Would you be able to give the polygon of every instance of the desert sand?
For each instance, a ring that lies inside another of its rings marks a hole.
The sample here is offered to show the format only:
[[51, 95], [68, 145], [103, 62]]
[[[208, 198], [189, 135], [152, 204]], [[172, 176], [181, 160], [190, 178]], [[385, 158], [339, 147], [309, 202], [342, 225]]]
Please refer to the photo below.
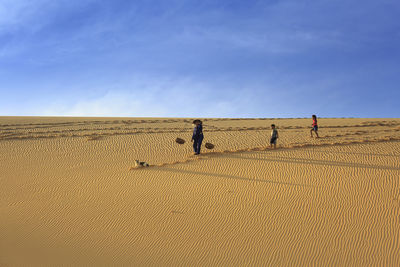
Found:
[[[82, 118], [0, 117], [0, 266], [50, 265], [137, 266], [216, 266], [280, 266], [285, 265], [400, 266], [400, 119], [318, 119], [321, 139], [310, 138], [310, 119], [203, 119], [205, 141], [216, 145], [213, 150], [202, 149], [203, 155], [193, 157], [190, 139], [192, 130], [191, 119], [153, 118]], [[269, 148], [270, 124], [275, 123], [279, 132], [278, 147], [275, 151]], [[148, 162], [151, 167], [132, 169], [135, 159]], [[178, 136], [187, 142], [181, 145], [174, 142]]]

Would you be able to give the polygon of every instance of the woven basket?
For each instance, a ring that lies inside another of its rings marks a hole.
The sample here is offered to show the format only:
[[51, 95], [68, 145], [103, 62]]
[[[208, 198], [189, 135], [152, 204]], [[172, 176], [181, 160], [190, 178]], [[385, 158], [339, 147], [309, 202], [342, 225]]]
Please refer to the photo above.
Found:
[[180, 138], [176, 138], [175, 142], [176, 140], [176, 143], [180, 144], [184, 144], [185, 142], [186, 141]]
[[214, 147], [214, 145], [210, 143], [206, 143], [205, 146], [207, 149], [213, 149]]

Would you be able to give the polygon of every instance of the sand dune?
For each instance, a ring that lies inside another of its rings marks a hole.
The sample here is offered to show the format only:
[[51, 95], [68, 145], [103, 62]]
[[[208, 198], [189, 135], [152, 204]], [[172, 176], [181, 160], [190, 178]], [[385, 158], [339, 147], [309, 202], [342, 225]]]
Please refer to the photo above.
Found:
[[[374, 265], [397, 266], [400, 261], [400, 119], [319, 119], [321, 139], [309, 138], [310, 119], [204, 119], [205, 141], [216, 145], [212, 151], [202, 148], [204, 153], [199, 157], [192, 156], [190, 139], [192, 128], [190, 119], [158, 118], [55, 118], [1, 117], [0, 123], [0, 266], [31, 265], [133, 265], [138, 266], [161, 265], [194, 265], [199, 266], [218, 265], [235, 266], [324, 265], [369, 266]], [[276, 123], [279, 132], [278, 149], [273, 151], [267, 147], [271, 123]], [[151, 167], [131, 170], [135, 159], [150, 163]], [[180, 146], [174, 141], [178, 137], [187, 141]]]

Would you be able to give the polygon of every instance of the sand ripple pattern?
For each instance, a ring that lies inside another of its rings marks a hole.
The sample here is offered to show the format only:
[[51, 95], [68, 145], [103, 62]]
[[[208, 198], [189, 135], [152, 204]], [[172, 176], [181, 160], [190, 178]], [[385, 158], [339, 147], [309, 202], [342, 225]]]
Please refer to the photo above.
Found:
[[[289, 265], [358, 266], [397, 266], [400, 261], [400, 162], [399, 119], [320, 119], [322, 139], [309, 138], [308, 119], [256, 119], [252, 120], [230, 119], [204, 119], [206, 140], [216, 145], [216, 149], [198, 157], [191, 156], [191, 142], [179, 146], [174, 141], [177, 136], [190, 140], [190, 119], [67, 118], [0, 118], [0, 130], [3, 137], [10, 134], [29, 136], [29, 138], [1, 138], [0, 144], [0, 266], [58, 266], [62, 265], [129, 266], [222, 266], [285, 266]], [[266, 147], [270, 131], [267, 126], [272, 123], [277, 124], [280, 132], [279, 149], [271, 150]], [[134, 159], [148, 161], [153, 167], [129, 171]], [[51, 131], [56, 137], [36, 138]]]

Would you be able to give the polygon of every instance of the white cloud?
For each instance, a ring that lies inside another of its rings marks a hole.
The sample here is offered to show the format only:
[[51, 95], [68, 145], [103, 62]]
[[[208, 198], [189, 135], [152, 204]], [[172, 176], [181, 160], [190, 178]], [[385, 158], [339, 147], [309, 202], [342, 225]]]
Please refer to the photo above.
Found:
[[163, 116], [165, 112], [162, 107], [154, 106], [145, 94], [123, 93], [118, 93], [108, 92], [108, 93], [98, 98], [81, 100], [75, 103], [70, 106], [66, 105], [59, 107], [52, 107], [44, 109], [41, 113], [44, 115], [48, 115], [55, 116], [53, 115], [66, 116]]
[[219, 86], [202, 83], [189, 78], [183, 79], [176, 79], [156, 77], [141, 77], [129, 82], [121, 81], [120, 85], [109, 86], [111, 89], [102, 94], [97, 97], [77, 96], [71, 98], [71, 92], [66, 100], [59, 96], [48, 100], [46, 105], [39, 107], [35, 107], [31, 113], [26, 115], [55, 116], [104, 116], [127, 117], [188, 117], [192, 116], [207, 117], [229, 117], [237, 115], [242, 107], [251, 103], [251, 96], [244, 94], [241, 90], [232, 91], [232, 94], [226, 95], [218, 95], [213, 91]]
[[57, 14], [60, 12], [67, 12], [72, 9], [77, 9], [96, 0], [82, 0], [78, 1], [60, 0], [0, 0], [0, 34], [8, 32], [14, 32], [23, 29], [28, 31], [25, 33], [34, 33], [39, 30], [45, 25], [55, 19]]
[[36, 18], [36, 22], [40, 21], [40, 18], [36, 16], [41, 11], [52, 6], [51, 1], [47, 0], [2, 0], [0, 3], [0, 33], [5, 32], [13, 31], [21, 27], [26, 26], [32, 27], [36, 24], [27, 23]]
[[[55, 1], [51, 0], [0, 0], [0, 36], [4, 41], [0, 43], [0, 58], [8, 57], [12, 58], [27, 52], [33, 55], [44, 50], [49, 51], [56, 52], [56, 56], [60, 56], [62, 61], [62, 53], [80, 50], [84, 40], [100, 34], [97, 30], [107, 25], [105, 22], [99, 26], [97, 21], [95, 26], [91, 25], [84, 25], [71, 33], [63, 34], [63, 28], [56, 31], [41, 32], [56, 21], [62, 15], [72, 13], [97, 0], [82, 0], [78, 1], [60, 0]], [[59, 60], [55, 57], [49, 58], [43, 58], [43, 57], [33, 62], [25, 58], [28, 62], [38, 65], [44, 65]]]

